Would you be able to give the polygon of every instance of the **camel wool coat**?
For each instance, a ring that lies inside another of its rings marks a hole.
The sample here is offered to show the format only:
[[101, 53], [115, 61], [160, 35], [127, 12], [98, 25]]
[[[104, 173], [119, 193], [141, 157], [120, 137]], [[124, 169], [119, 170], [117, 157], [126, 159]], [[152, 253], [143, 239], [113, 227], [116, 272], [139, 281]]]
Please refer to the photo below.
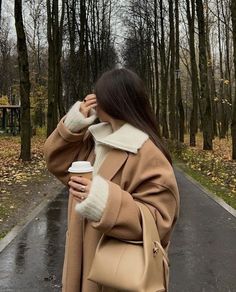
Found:
[[[171, 234], [179, 213], [179, 195], [175, 177], [172, 167], [161, 151], [156, 147], [152, 141], [148, 138], [137, 152], [133, 153], [112, 147], [106, 156], [98, 171], [98, 175], [107, 182], [109, 195], [100, 221], [94, 222], [82, 217], [75, 209], [78, 200], [70, 195], [68, 205], [68, 230], [66, 236], [66, 243], [62, 282], [63, 286], [62, 291], [67, 292], [113, 292], [117, 290], [106, 287], [102, 287], [95, 283], [87, 279], [98, 242], [102, 235], [105, 234], [117, 238], [129, 240], [142, 240], [141, 216], [135, 201], [141, 202], [147, 206], [155, 219], [163, 247], [167, 247], [169, 243]], [[62, 119], [54, 131], [47, 139], [44, 150], [48, 169], [60, 180], [67, 186], [69, 178], [68, 169], [73, 161], [80, 160], [85, 160], [89, 161], [93, 164], [95, 160], [94, 143], [92, 136], [86, 128], [77, 133], [73, 133], [65, 127]]]

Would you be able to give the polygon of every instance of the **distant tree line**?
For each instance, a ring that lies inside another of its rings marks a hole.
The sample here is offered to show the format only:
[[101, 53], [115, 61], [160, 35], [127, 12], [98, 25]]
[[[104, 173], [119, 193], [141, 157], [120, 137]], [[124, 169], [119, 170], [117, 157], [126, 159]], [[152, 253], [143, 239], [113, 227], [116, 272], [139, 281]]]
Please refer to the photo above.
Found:
[[[159, 129], [165, 138], [183, 142], [185, 132], [190, 134], [189, 145], [196, 146], [196, 135], [200, 130], [203, 135], [203, 149], [210, 151], [213, 147], [213, 138], [232, 137], [233, 147], [232, 157], [236, 160], [236, 109], [235, 94], [236, 46], [235, 1], [227, 0], [130, 0], [124, 3], [112, 0], [23, 0], [15, 0], [15, 21], [17, 36], [17, 45], [10, 33], [10, 26], [5, 15], [1, 15], [1, 0], [0, 1], [0, 72], [4, 72], [0, 77], [0, 96], [8, 96], [10, 102], [17, 102], [20, 96], [22, 108], [22, 147], [30, 143], [31, 127], [47, 127], [47, 136], [51, 133], [60, 119], [74, 102], [93, 90], [94, 83], [100, 74], [106, 70], [113, 67], [119, 62], [137, 72], [145, 81], [149, 94], [151, 103], [157, 117]], [[118, 17], [123, 29], [118, 37], [123, 39], [120, 59], [115, 43], [117, 38], [114, 28]], [[30, 147], [21, 157], [26, 160], [30, 158]]]
[[190, 132], [190, 146], [196, 146], [196, 135], [199, 130], [203, 132], [203, 149], [212, 150], [213, 146], [212, 142], [215, 137], [223, 138], [232, 135], [233, 147], [233, 159], [236, 159], [235, 140], [235, 77], [233, 44], [235, 44], [234, 33], [232, 26], [234, 21], [235, 7], [234, 1], [226, 0], [167, 0], [130, 0], [123, 18], [127, 28], [127, 34], [124, 40], [123, 53], [125, 65], [135, 70], [145, 79], [162, 133], [163, 137], [184, 141], [184, 133]]
[[[81, 100], [85, 95], [93, 90], [94, 82], [103, 71], [114, 67], [118, 60], [115, 48], [115, 40], [111, 23], [117, 5], [110, 0], [64, 0], [60, 1], [56, 0], [14, 0], [14, 12], [17, 41], [13, 39], [10, 33], [10, 24], [4, 15], [1, 21], [0, 48], [0, 70], [5, 73], [0, 75], [0, 96], [8, 96], [9, 103], [16, 103], [21, 102], [21, 136], [22, 140], [21, 159], [30, 160], [30, 140], [32, 127], [40, 127], [47, 126], [47, 136], [54, 130], [59, 120], [76, 100]], [[27, 81], [26, 74], [30, 74]], [[31, 107], [31, 117], [29, 116]]]

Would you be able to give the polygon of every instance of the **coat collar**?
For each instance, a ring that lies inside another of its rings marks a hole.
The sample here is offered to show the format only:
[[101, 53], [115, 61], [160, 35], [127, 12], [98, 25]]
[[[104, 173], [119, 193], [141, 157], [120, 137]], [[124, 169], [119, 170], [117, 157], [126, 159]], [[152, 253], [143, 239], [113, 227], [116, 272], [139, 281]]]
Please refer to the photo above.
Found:
[[93, 125], [89, 127], [89, 130], [93, 136], [97, 144], [102, 144], [110, 146], [113, 148], [130, 152], [136, 154], [138, 151], [147, 140], [148, 139], [148, 135], [140, 130], [131, 125], [127, 123], [123, 125], [117, 130], [113, 133], [110, 123], [98, 123], [100, 124]]
[[108, 154], [106, 158], [103, 162], [101, 166], [98, 171], [98, 174], [106, 179], [111, 180], [116, 174], [119, 170], [124, 164], [128, 158], [128, 153], [124, 151], [121, 151], [116, 149], [112, 149], [112, 150], [108, 152]]

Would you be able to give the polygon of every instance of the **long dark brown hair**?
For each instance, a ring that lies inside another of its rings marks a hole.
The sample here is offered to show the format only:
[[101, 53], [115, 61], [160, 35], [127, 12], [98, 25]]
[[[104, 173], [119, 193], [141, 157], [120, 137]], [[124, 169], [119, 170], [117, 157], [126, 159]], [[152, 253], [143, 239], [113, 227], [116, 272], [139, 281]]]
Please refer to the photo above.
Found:
[[126, 122], [148, 134], [153, 143], [160, 149], [172, 165], [171, 158], [169, 152], [163, 144], [162, 140], [158, 131], [156, 118], [151, 108], [148, 96], [143, 82], [136, 73], [130, 70], [122, 68], [123, 69], [114, 69], [103, 73], [96, 83], [95, 88], [95, 92], [97, 99], [97, 101], [102, 110], [112, 117]]

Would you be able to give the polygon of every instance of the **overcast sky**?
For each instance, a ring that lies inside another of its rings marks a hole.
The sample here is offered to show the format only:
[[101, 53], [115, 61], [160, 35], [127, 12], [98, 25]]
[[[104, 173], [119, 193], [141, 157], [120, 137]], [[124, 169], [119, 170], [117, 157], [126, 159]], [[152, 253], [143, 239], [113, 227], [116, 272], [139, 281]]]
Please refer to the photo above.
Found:
[[[125, 34], [125, 29], [120, 17], [123, 14], [119, 4], [117, 2], [116, 4], [117, 8], [115, 10], [117, 11], [113, 11], [112, 19], [113, 31], [116, 37], [116, 42], [119, 44], [123, 42]], [[14, 16], [14, 0], [3, 0], [2, 7], [2, 15], [6, 20], [9, 24], [10, 28], [10, 33], [12, 37], [16, 37], [15, 29]], [[24, 8], [24, 12], [26, 12], [26, 4], [22, 7]], [[118, 1], [122, 4], [123, 0]], [[27, 15], [27, 12], [23, 14]]]

